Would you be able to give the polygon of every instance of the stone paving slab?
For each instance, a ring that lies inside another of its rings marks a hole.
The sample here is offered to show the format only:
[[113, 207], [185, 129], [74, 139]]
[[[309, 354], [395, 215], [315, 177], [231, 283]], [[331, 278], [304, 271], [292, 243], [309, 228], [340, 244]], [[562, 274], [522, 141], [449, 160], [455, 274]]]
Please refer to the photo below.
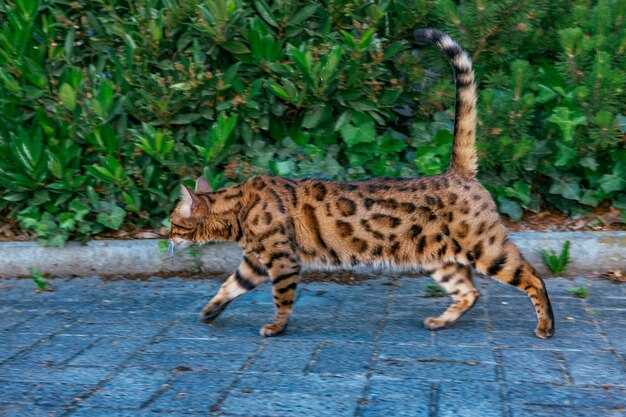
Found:
[[[109, 281], [94, 277], [68, 280], [52, 279], [53, 292], [36, 293], [32, 281], [25, 279], [0, 279], [0, 416], [56, 417], [266, 416], [500, 416], [504, 417], [549, 416], [626, 416], [626, 285], [580, 278], [546, 280], [557, 318], [556, 337], [544, 342], [533, 335], [535, 324], [531, 302], [517, 290], [488, 280], [477, 279], [482, 295], [475, 307], [452, 328], [438, 332], [427, 332], [421, 323], [426, 316], [439, 314], [448, 304], [447, 298], [426, 298], [429, 280], [414, 278], [391, 279], [383, 277], [352, 286], [321, 283], [301, 284], [292, 321], [284, 336], [266, 339], [258, 335], [259, 327], [273, 318], [273, 307], [269, 284], [245, 295], [234, 302], [211, 326], [199, 322], [197, 312], [219, 287], [220, 280], [161, 279]], [[574, 298], [567, 288], [589, 286], [589, 296], [584, 299]]]

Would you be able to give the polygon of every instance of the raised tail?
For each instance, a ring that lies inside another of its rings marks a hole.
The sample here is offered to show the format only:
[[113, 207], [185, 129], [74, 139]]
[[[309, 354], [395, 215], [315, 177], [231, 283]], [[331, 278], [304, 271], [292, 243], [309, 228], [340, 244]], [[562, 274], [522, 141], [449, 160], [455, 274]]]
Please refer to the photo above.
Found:
[[414, 32], [415, 41], [429, 43], [438, 47], [448, 59], [453, 69], [456, 89], [456, 107], [455, 112], [454, 135], [449, 171], [453, 172], [468, 178], [475, 178], [477, 170], [477, 158], [475, 146], [476, 126], [477, 115], [476, 110], [476, 86], [471, 61], [466, 51], [461, 48], [455, 41], [446, 34], [440, 31], [432, 29], [421, 29]]

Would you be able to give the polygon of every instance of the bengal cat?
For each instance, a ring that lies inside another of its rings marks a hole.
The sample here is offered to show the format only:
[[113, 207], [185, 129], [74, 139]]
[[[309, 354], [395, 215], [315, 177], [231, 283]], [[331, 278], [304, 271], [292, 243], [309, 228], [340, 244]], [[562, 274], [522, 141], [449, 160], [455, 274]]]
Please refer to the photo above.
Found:
[[207, 323], [216, 318], [231, 301], [262, 283], [271, 280], [275, 311], [275, 321], [260, 328], [261, 336], [274, 336], [284, 331], [291, 313], [299, 277], [304, 266], [341, 268], [361, 265], [384, 266], [401, 269], [419, 268], [427, 272], [455, 300], [442, 315], [425, 319], [424, 326], [430, 330], [443, 329], [453, 324], [474, 305], [480, 295], [472, 281], [472, 269], [525, 291], [533, 302], [538, 320], [535, 332], [539, 338], [550, 338], [554, 333], [554, 317], [544, 282], [535, 269], [526, 262], [513, 242], [509, 240], [489, 192], [476, 181], [477, 159], [475, 148], [476, 114], [476, 86], [471, 62], [466, 52], [445, 33], [425, 28], [414, 33], [415, 40], [435, 44], [446, 55], [454, 70], [456, 89], [456, 111], [450, 168], [443, 174], [414, 179], [382, 178], [350, 182], [338, 182], [316, 179], [290, 179], [265, 175], [254, 177], [243, 183], [215, 191], [204, 178], [198, 178], [194, 192], [183, 186], [181, 200], [171, 215], [170, 242], [180, 247], [217, 240], [237, 241], [243, 249], [243, 261], [201, 312], [201, 319]]

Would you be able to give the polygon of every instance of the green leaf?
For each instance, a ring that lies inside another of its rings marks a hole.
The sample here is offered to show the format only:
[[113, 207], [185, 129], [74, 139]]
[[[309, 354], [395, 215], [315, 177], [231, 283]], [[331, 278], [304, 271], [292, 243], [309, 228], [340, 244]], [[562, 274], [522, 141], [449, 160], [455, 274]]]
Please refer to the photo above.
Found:
[[580, 200], [581, 189], [580, 188], [580, 179], [572, 174], [567, 173], [563, 175], [558, 179], [553, 182], [550, 188], [549, 192], [552, 194], [558, 194], [567, 199], [574, 200]]
[[76, 108], [76, 93], [74, 89], [67, 83], [63, 83], [59, 90], [59, 97], [62, 103], [67, 110], [72, 111]]
[[264, 0], [254, 0], [254, 4], [259, 14], [266, 22], [272, 26], [277, 27], [279, 26], [270, 8]]
[[517, 221], [521, 220], [522, 216], [522, 209], [520, 204], [514, 201], [504, 198], [499, 199], [499, 211], [504, 214], [508, 215], [512, 220]]
[[250, 53], [250, 48], [249, 50], [248, 46], [241, 42], [232, 40], [222, 43], [221, 45], [223, 48], [234, 54], [245, 54]]
[[306, 112], [302, 122], [302, 126], [308, 129], [312, 129], [318, 126], [318, 125], [322, 119], [326, 114], [326, 108], [324, 104], [313, 107]]
[[176, 83], [172, 85], [169, 86], [170, 89], [180, 91], [186, 91], [190, 90], [194, 88], [193, 84], [184, 82], [179, 82], [181, 83]]
[[355, 116], [353, 121], [349, 124], [343, 125], [340, 129], [341, 134], [348, 147], [351, 147], [359, 143], [368, 143], [376, 141], [376, 129], [374, 120], [370, 117], [361, 113], [357, 113]]
[[189, 113], [187, 114], [178, 114], [171, 118], [170, 121], [171, 124], [178, 125], [190, 124], [196, 121], [202, 117], [202, 115], [198, 113]]
[[577, 113], [571, 112], [569, 108], [565, 107], [556, 107], [553, 111], [553, 113], [547, 120], [553, 123], [557, 124], [563, 135], [563, 139], [567, 142], [572, 141], [574, 132], [577, 126], [587, 124], [586, 118], [583, 116], [577, 116]]
[[302, 8], [294, 15], [289, 19], [288, 24], [291, 26], [296, 26], [298, 25], [313, 15], [317, 11], [318, 7], [317, 5], [309, 5]]
[[555, 91], [544, 85], [541, 84], [536, 87], [539, 92], [538, 96], [536, 98], [537, 102], [543, 104], [548, 102], [558, 97], [558, 95]]
[[525, 205], [529, 204], [531, 200], [530, 191], [531, 193], [531, 185], [522, 181], [516, 181], [513, 187], [505, 187], [505, 193], [508, 197], [512, 197], [516, 198], [520, 201]]
[[602, 190], [606, 193], [609, 193], [617, 191], [626, 191], [626, 161], [618, 161], [614, 166], [611, 174], [605, 174], [598, 180]]
[[99, 213], [96, 219], [99, 223], [111, 229], [115, 230], [119, 230], [126, 216], [126, 212], [118, 206], [114, 206], [109, 213]]
[[565, 166], [578, 154], [575, 148], [569, 145], [559, 142], [556, 143], [558, 149], [556, 155], [557, 160], [553, 163], [557, 166]]

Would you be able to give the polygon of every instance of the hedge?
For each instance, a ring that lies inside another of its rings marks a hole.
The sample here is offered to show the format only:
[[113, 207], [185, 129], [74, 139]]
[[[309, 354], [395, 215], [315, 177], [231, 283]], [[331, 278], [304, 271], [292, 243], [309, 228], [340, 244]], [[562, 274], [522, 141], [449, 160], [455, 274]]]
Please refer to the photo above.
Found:
[[36, 235], [43, 245], [62, 245], [70, 238], [84, 240], [107, 231], [168, 227], [167, 216], [178, 196], [177, 186], [203, 174], [218, 188], [259, 173], [351, 179], [372, 176], [416, 176], [441, 172], [448, 165], [455, 94], [449, 65], [433, 47], [411, 45], [410, 34], [416, 27], [435, 27], [448, 32], [471, 53], [480, 85], [479, 116], [480, 179], [496, 197], [500, 211], [517, 220], [524, 210], [554, 208], [575, 215], [611, 205], [626, 213], [626, 127], [624, 82], [626, 75], [626, 1], [520, 1], [324, 0], [224, 0], [74, 1], [0, 0], [0, 213]]

